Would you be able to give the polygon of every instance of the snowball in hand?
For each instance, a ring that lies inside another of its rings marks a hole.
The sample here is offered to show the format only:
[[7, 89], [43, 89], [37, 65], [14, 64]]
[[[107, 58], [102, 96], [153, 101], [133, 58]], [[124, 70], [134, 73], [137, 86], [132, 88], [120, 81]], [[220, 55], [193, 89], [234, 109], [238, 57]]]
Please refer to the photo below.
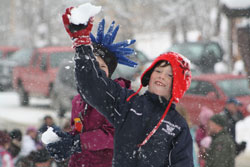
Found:
[[44, 144], [47, 144], [56, 142], [60, 140], [60, 136], [59, 138], [55, 132], [53, 132], [53, 128], [51, 127], [50, 127], [46, 130], [48, 131], [45, 131], [42, 135], [41, 139]]
[[90, 4], [90, 3], [86, 3], [81, 5], [77, 7], [76, 7], [71, 10], [71, 16], [69, 16], [70, 23], [72, 23], [76, 25], [82, 24], [87, 25], [87, 23], [90, 17], [92, 17], [99, 13], [101, 10], [101, 6], [96, 6]]

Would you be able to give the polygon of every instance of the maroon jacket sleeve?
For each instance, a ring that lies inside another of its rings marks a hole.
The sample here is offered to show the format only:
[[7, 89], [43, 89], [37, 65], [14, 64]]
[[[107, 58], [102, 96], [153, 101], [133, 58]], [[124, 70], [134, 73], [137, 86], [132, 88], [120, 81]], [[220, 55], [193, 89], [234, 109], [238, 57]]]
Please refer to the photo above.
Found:
[[71, 120], [71, 126], [73, 132], [74, 130], [74, 118], [78, 117], [79, 116], [79, 112], [83, 106], [82, 103], [81, 97], [79, 93], [78, 95], [76, 95], [72, 101], [72, 105]]
[[[113, 149], [113, 139], [114, 129], [112, 125], [107, 121], [105, 117], [100, 114], [96, 111], [95, 110], [95, 114], [100, 118], [101, 116], [101, 126], [97, 129], [85, 131], [80, 134], [81, 144], [82, 149], [85, 150], [96, 151], [106, 149]], [[72, 101], [71, 123], [72, 130], [71, 133], [72, 135], [80, 133], [74, 130], [74, 126], [74, 118], [79, 117], [79, 114], [81, 110], [82, 112], [85, 106], [85, 102], [82, 99], [80, 95], [76, 95]], [[93, 116], [90, 121], [98, 121], [93, 119]], [[91, 110], [89, 109], [96, 110], [91, 107], [87, 109]], [[90, 125], [85, 125], [88, 126], [92, 126]]]
[[81, 146], [83, 150], [85, 149], [93, 151], [96, 151], [106, 149], [113, 149], [113, 141], [114, 129], [110, 123], [105, 119], [105, 123], [103, 123], [101, 128], [91, 131], [89, 131], [81, 133], [80, 137], [81, 141]]
[[201, 145], [200, 144], [201, 140], [205, 137], [204, 130], [202, 128], [198, 128], [196, 132], [195, 140], [199, 148]]

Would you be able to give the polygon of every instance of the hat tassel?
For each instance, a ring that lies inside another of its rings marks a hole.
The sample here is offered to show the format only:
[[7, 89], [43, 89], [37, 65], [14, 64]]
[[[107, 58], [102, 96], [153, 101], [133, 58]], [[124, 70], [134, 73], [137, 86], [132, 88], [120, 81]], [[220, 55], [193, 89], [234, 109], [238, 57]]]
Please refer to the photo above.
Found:
[[148, 141], [157, 130], [159, 128], [168, 112], [173, 100], [173, 98], [171, 98], [167, 107], [165, 111], [160, 120], [154, 128], [144, 140], [141, 144], [138, 144], [138, 147], [140, 147], [146, 144]]
[[142, 88], [144, 86], [140, 85], [140, 88], [134, 93], [128, 97], [126, 101], [129, 102], [127, 101], [131, 101], [130, 100], [133, 96], [137, 95]]

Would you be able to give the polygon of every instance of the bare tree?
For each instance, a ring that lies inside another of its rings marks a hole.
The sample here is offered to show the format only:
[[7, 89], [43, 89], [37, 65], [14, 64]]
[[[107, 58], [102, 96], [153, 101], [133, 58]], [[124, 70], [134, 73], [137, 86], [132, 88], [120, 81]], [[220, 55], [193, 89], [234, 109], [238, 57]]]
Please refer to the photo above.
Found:
[[[216, 8], [216, 4], [217, 0], [212, 0], [208, 1], [202, 0], [199, 1], [195, 0], [153, 0], [149, 1], [137, 0], [104, 0], [102, 1], [92, 0], [91, 3], [103, 6], [103, 12], [96, 17], [96, 24], [101, 18], [105, 17], [109, 25], [113, 19], [121, 26], [119, 38], [133, 38], [135, 34], [139, 33], [144, 34], [148, 34], [154, 32], [171, 32], [173, 42], [178, 42], [177, 35], [182, 34], [183, 40], [187, 40], [187, 32], [193, 30], [197, 30], [201, 32], [204, 38], [209, 39], [214, 34], [212, 26], [216, 26], [211, 22], [210, 15], [212, 8]], [[66, 7], [75, 6], [88, 1], [89, 0], [78, 0], [74, 1], [60, 0], [45, 0], [41, 1], [25, 0], [2, 0], [0, 9], [1, 16], [3, 16], [1, 20], [0, 33], [4, 35], [0, 40], [0, 44], [4, 44], [24, 46], [45, 45], [68, 45], [70, 42], [66, 33], [65, 33], [61, 19], [61, 15], [64, 11]], [[95, 30], [95, 28], [97, 24], [93, 25]]]

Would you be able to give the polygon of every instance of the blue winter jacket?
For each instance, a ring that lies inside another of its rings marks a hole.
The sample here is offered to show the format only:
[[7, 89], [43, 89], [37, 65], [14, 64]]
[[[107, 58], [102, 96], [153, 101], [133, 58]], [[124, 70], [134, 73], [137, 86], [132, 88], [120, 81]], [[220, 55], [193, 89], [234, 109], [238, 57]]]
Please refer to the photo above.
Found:
[[84, 100], [94, 107], [100, 112], [112, 123], [115, 128], [113, 166], [118, 167], [192, 167], [193, 165], [192, 140], [188, 126], [183, 117], [179, 115], [175, 109], [175, 105], [173, 103], [163, 122], [154, 135], [150, 138], [146, 144], [139, 148], [137, 145], [142, 142], [158, 122], [166, 109], [168, 101], [157, 95], [147, 92], [143, 95], [136, 95], [127, 102], [126, 100], [134, 91], [123, 88], [118, 84], [112, 80], [106, 77], [104, 71], [100, 70], [91, 50], [90, 46], [81, 46], [76, 48], [75, 63], [76, 63], [75, 72], [79, 92]]

